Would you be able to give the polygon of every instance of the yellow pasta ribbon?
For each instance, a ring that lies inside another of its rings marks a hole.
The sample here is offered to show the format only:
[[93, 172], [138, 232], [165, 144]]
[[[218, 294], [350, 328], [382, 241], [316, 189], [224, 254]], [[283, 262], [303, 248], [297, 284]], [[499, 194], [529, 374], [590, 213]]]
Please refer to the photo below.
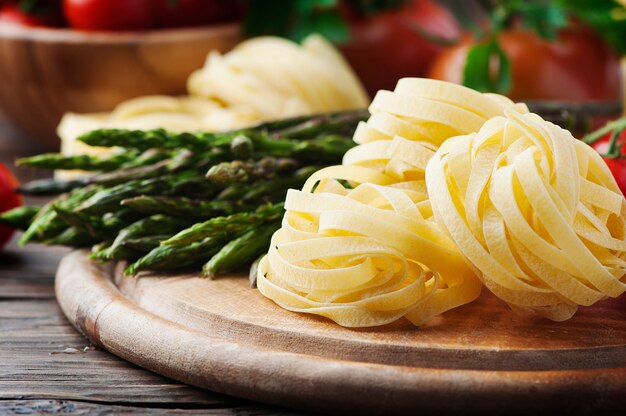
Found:
[[606, 165], [593, 149], [576, 139], [568, 132], [532, 114], [521, 114], [510, 108], [505, 115], [492, 118], [477, 132], [453, 138], [444, 142], [427, 165], [426, 176], [427, 188], [435, 218], [453, 240], [463, 255], [479, 273], [484, 285], [518, 312], [539, 314], [556, 321], [567, 320], [576, 312], [578, 305], [590, 305], [607, 297], [616, 297], [626, 291], [626, 202]]
[[[320, 170], [309, 179], [301, 191], [291, 190], [286, 199], [286, 212], [281, 229], [273, 237], [269, 253], [259, 264], [257, 284], [262, 294], [288, 310], [324, 316], [346, 327], [362, 327], [383, 325], [404, 317], [419, 325], [434, 316], [474, 300], [480, 295], [481, 283], [452, 240], [433, 219], [433, 212], [426, 189], [425, 174], [427, 165], [441, 144], [450, 137], [479, 131], [488, 120], [509, 111], [527, 112], [526, 108], [501, 96], [482, 94], [464, 87], [439, 81], [420, 79], [402, 79], [393, 92], [380, 91], [370, 106], [371, 118], [358, 127], [353, 140], [360, 144], [346, 154], [342, 165]], [[347, 189], [339, 180], [349, 181]]]

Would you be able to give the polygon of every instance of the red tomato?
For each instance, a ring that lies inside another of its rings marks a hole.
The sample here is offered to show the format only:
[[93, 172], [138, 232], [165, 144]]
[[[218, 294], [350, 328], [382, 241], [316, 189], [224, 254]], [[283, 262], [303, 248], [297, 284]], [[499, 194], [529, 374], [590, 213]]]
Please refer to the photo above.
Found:
[[33, 14], [29, 14], [25, 12], [16, 5], [12, 5], [8, 3], [0, 9], [0, 21], [8, 23], [31, 27], [52, 26], [60, 26], [62, 23], [62, 18], [56, 14], [44, 15], [42, 16]]
[[432, 61], [443, 48], [419, 33], [424, 33], [447, 39], [454, 39], [460, 35], [460, 29], [455, 18], [448, 10], [431, 0], [414, 0], [405, 8], [378, 13], [371, 16], [358, 16], [347, 13], [350, 35], [350, 42], [340, 48], [371, 95], [380, 89], [393, 89], [398, 79], [407, 76], [417, 77], [424, 76]]
[[612, 136], [612, 133], [607, 134], [592, 144], [592, 147], [602, 155], [604, 159], [616, 180], [619, 187], [623, 194], [626, 195], [626, 130], [623, 130], [618, 137], [617, 141], [617, 145], [620, 146], [620, 153], [619, 157], [605, 157], [605, 156], [609, 149], [610, 140]]
[[[18, 182], [9, 169], [0, 162], [0, 213], [7, 211], [18, 206], [22, 205], [22, 197], [13, 190], [18, 186]], [[0, 249], [10, 239], [13, 233], [12, 229], [0, 224]]]
[[157, 5], [159, 25], [166, 27], [175, 27], [194, 26], [231, 21], [237, 19], [240, 15], [239, 5], [238, 1], [228, 0], [159, 0]]
[[[529, 31], [520, 29], [512, 29], [501, 34], [499, 38], [500, 44], [511, 61], [512, 75], [512, 90], [506, 95], [515, 100], [561, 100], [579, 102], [598, 100], [605, 101], [621, 101], [621, 76], [619, 59], [601, 39], [588, 31], [577, 29], [562, 30], [555, 41], [548, 41]], [[434, 62], [429, 72], [428, 77], [458, 83], [462, 83], [463, 71], [468, 51], [476, 42], [467, 36], [462, 42], [445, 50]]]
[[145, 30], [155, 27], [157, 23], [157, 14], [154, 0], [63, 0], [63, 9], [66, 17], [71, 26], [78, 29], [87, 30], [100, 30], [104, 31], [127, 30]]

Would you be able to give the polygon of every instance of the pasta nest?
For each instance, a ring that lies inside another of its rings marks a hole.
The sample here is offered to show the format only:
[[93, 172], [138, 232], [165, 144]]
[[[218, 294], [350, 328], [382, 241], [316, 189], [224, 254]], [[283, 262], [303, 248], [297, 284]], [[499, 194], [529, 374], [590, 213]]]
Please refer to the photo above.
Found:
[[448, 139], [438, 150], [427, 165], [426, 180], [434, 215], [464, 256], [473, 266], [486, 286], [518, 312], [534, 312], [556, 321], [568, 320], [576, 312], [578, 305], [590, 305], [608, 296], [617, 297], [625, 291], [626, 261], [626, 202], [608, 168], [599, 155], [589, 146], [577, 140], [567, 131], [532, 114], [522, 114], [507, 110], [506, 115], [490, 119], [478, 132]]
[[342, 165], [320, 170], [309, 179], [301, 191], [291, 190], [286, 199], [286, 212], [281, 229], [273, 237], [269, 253], [259, 264], [257, 283], [260, 292], [286, 309], [320, 315], [331, 319], [343, 326], [356, 327], [383, 325], [403, 317], [418, 325], [435, 315], [472, 301], [480, 294], [481, 283], [453, 242], [434, 220], [425, 180], [426, 165], [439, 146], [449, 137], [478, 131], [490, 118], [503, 114], [507, 109], [526, 113], [526, 106], [513, 103], [502, 96], [482, 94], [464, 87], [432, 80], [402, 79], [393, 92], [380, 91], [370, 106], [371, 118], [357, 129], [354, 139], [360, 145], [346, 153]]

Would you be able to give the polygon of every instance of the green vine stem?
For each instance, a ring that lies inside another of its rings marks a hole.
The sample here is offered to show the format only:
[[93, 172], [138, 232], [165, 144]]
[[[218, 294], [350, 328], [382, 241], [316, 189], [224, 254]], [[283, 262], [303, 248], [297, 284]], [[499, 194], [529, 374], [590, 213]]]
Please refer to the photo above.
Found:
[[602, 154], [603, 157], [614, 158], [618, 158], [622, 157], [621, 152], [621, 146], [617, 143], [621, 133], [626, 129], [626, 117], [622, 117], [618, 119], [610, 122], [601, 128], [583, 137], [582, 141], [587, 144], [591, 145], [606, 135], [611, 133], [611, 136], [606, 154]]

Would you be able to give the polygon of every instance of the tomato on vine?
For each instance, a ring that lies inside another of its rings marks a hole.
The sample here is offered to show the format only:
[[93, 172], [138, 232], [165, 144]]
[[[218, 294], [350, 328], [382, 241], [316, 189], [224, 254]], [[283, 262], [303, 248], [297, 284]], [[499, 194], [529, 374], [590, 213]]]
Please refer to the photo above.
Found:
[[[9, 169], [4, 164], [0, 163], [0, 213], [4, 212], [22, 205], [23, 201], [21, 196], [15, 192], [15, 189], [18, 185], [18, 181]], [[13, 229], [0, 224], [0, 248], [6, 244], [13, 234]]]
[[156, 26], [157, 16], [153, 1], [149, 0], [63, 0], [63, 9], [66, 17], [70, 25], [74, 28], [84, 30], [145, 30]]
[[592, 146], [603, 158], [613, 175], [622, 193], [626, 195], [626, 116], [619, 119], [608, 123], [600, 129], [586, 136], [583, 141]]
[[[498, 34], [497, 38], [500, 48], [506, 55], [509, 66], [505, 90], [490, 87], [487, 81], [471, 84], [471, 87], [488, 91], [493, 90], [503, 93], [515, 101], [538, 100], [556, 100], [576, 102], [601, 101], [621, 101], [621, 72], [619, 59], [600, 37], [588, 30], [578, 27], [570, 27], [559, 31], [558, 35], [552, 40], [544, 39], [533, 31], [521, 28], [512, 28]], [[463, 41], [447, 49], [435, 59], [428, 77], [462, 84], [468, 69], [468, 53], [481, 43], [468, 35]], [[472, 70], [481, 71], [480, 67], [471, 67]]]

